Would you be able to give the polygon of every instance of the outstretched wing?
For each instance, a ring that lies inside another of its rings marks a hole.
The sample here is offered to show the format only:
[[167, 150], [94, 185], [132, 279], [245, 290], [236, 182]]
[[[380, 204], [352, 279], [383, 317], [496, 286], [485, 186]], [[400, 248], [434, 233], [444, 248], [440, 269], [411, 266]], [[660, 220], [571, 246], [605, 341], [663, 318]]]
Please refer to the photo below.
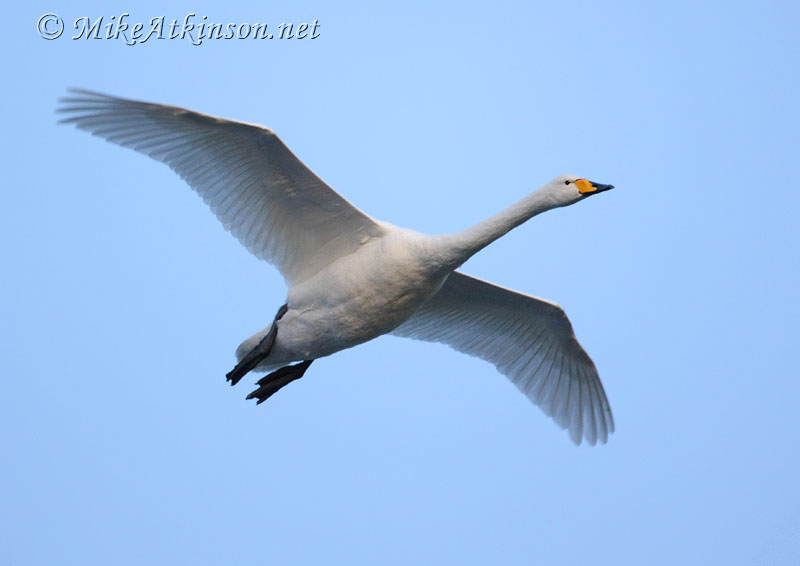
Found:
[[259, 126], [213, 117], [177, 107], [128, 100], [82, 90], [72, 90], [70, 96], [61, 99], [58, 111], [66, 115], [60, 122], [74, 124], [79, 128], [117, 144], [134, 149], [166, 164], [183, 178], [204, 200], [227, 229], [255, 255], [275, 265], [291, 285], [305, 280], [338, 258], [353, 252], [371, 238], [383, 235], [381, 226], [334, 191], [301, 162], [270, 129]]
[[393, 331], [394, 335], [447, 344], [459, 351], [491, 362], [537, 405], [563, 428], [568, 428], [572, 440], [578, 445], [584, 437], [592, 446], [598, 441], [605, 443], [609, 433], [614, 431], [614, 421], [605, 393], [594, 364], [575, 338], [572, 327], [564, 311], [556, 304], [496, 286], [458, 272], [453, 272], [437, 294], [424, 303], [410, 319]]

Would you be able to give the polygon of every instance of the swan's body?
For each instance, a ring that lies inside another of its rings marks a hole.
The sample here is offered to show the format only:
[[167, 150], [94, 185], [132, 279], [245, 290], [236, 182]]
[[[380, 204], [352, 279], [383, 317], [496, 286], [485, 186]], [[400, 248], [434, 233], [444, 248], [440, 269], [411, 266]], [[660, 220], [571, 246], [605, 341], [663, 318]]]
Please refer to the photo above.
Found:
[[[367, 241], [358, 251], [338, 259], [308, 279], [289, 288], [287, 304], [288, 310], [278, 323], [279, 331], [270, 355], [258, 366], [258, 370], [270, 370], [298, 360], [316, 359], [365, 342], [391, 331], [407, 320], [417, 309], [441, 287], [449, 273], [436, 268], [437, 254], [423, 234], [383, 224], [387, 235]], [[255, 340], [260, 340], [269, 328], [244, 342], [238, 353], [239, 360], [250, 350]]]
[[276, 372], [259, 381], [260, 388], [251, 395], [262, 401], [289, 382], [302, 376], [312, 361], [388, 333], [448, 344], [457, 350], [489, 360], [571, 435], [573, 441], [604, 442], [615, 425], [594, 365], [578, 343], [563, 309], [552, 303], [498, 287], [454, 271], [473, 254], [533, 216], [551, 208], [565, 206], [608, 188], [568, 174], [557, 178], [508, 209], [461, 233], [430, 236], [372, 219], [346, 201], [303, 165], [270, 129], [217, 118], [174, 107], [126, 100], [85, 91], [75, 91], [75, 95], [62, 100], [66, 121], [116, 143], [133, 148], [168, 164], [202, 196], [222, 222], [252, 253], [276, 265], [290, 285], [287, 300], [270, 326], [241, 343], [236, 353], [239, 364], [228, 376], [234, 384], [251, 369]]

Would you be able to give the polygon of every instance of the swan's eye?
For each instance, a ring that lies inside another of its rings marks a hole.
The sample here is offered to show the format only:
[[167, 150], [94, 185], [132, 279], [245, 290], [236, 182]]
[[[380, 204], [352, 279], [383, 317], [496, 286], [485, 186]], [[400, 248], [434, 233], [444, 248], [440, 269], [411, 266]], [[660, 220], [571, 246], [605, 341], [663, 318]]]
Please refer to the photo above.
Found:
[[565, 180], [565, 185], [569, 185], [570, 183], [570, 181], [569, 180]]

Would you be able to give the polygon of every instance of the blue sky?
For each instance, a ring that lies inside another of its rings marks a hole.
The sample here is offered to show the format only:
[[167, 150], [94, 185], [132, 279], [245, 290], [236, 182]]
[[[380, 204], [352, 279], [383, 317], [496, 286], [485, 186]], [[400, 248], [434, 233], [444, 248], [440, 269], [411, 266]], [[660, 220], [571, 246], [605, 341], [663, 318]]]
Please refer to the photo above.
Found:
[[[798, 15], [793, 3], [455, 3], [398, 5], [301, 3], [53, 3], [9, 7], [3, 42], [4, 205], [0, 209], [4, 269], [0, 334], [5, 372], [0, 414], [0, 562], [7, 564], [532, 564], [796, 564], [800, 549], [800, 488], [798, 483], [797, 260]], [[607, 446], [579, 448], [488, 364], [440, 346], [387, 337], [314, 363], [305, 377], [259, 407], [244, 400], [249, 384], [228, 388], [224, 380], [239, 342], [265, 325], [286, 297], [281, 276], [232, 239], [181, 180], [160, 163], [55, 123], [55, 101], [69, 85], [180, 106], [270, 126], [315, 171], [355, 204], [377, 218], [426, 232], [458, 231], [509, 205], [558, 174], [573, 173], [617, 186], [616, 190], [536, 218], [477, 255], [463, 267], [468, 273], [561, 303], [599, 369], [618, 423]], [[115, 40], [42, 40], [35, 30], [39, 16], [53, 11], [68, 21], [129, 13], [134, 22], [193, 13], [224, 22], [320, 22], [320, 37], [312, 41], [152, 41], [132, 47]]]

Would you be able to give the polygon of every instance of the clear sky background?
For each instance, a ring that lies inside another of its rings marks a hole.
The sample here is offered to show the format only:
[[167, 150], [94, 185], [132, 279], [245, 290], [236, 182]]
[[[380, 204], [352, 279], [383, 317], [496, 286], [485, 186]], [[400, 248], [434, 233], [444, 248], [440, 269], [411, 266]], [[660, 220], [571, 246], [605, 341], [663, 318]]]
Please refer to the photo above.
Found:
[[[2, 276], [0, 432], [0, 564], [623, 564], [797, 564], [800, 553], [798, 302], [798, 10], [795, 3], [688, 2], [398, 3], [390, 7], [369, 3], [195, 2], [51, 2], [12, 3], [6, 8], [2, 46]], [[558, 174], [575, 173], [618, 189], [534, 219], [471, 259], [464, 271], [563, 304], [603, 379], [618, 425], [607, 446], [578, 447], [489, 364], [437, 345], [386, 337], [315, 363], [306, 376], [260, 406], [245, 401], [252, 378], [231, 389], [224, 381], [238, 343], [267, 324], [286, 296], [278, 271], [250, 256], [167, 166], [56, 123], [55, 101], [71, 85], [269, 125], [316, 172], [359, 207], [382, 220], [434, 234], [462, 229], [511, 204]], [[196, 13], [216, 22], [320, 22], [320, 37], [312, 41], [156, 41], [131, 47], [118, 40], [44, 40], [35, 31], [40, 15], [108, 17], [126, 11], [131, 22]]]

